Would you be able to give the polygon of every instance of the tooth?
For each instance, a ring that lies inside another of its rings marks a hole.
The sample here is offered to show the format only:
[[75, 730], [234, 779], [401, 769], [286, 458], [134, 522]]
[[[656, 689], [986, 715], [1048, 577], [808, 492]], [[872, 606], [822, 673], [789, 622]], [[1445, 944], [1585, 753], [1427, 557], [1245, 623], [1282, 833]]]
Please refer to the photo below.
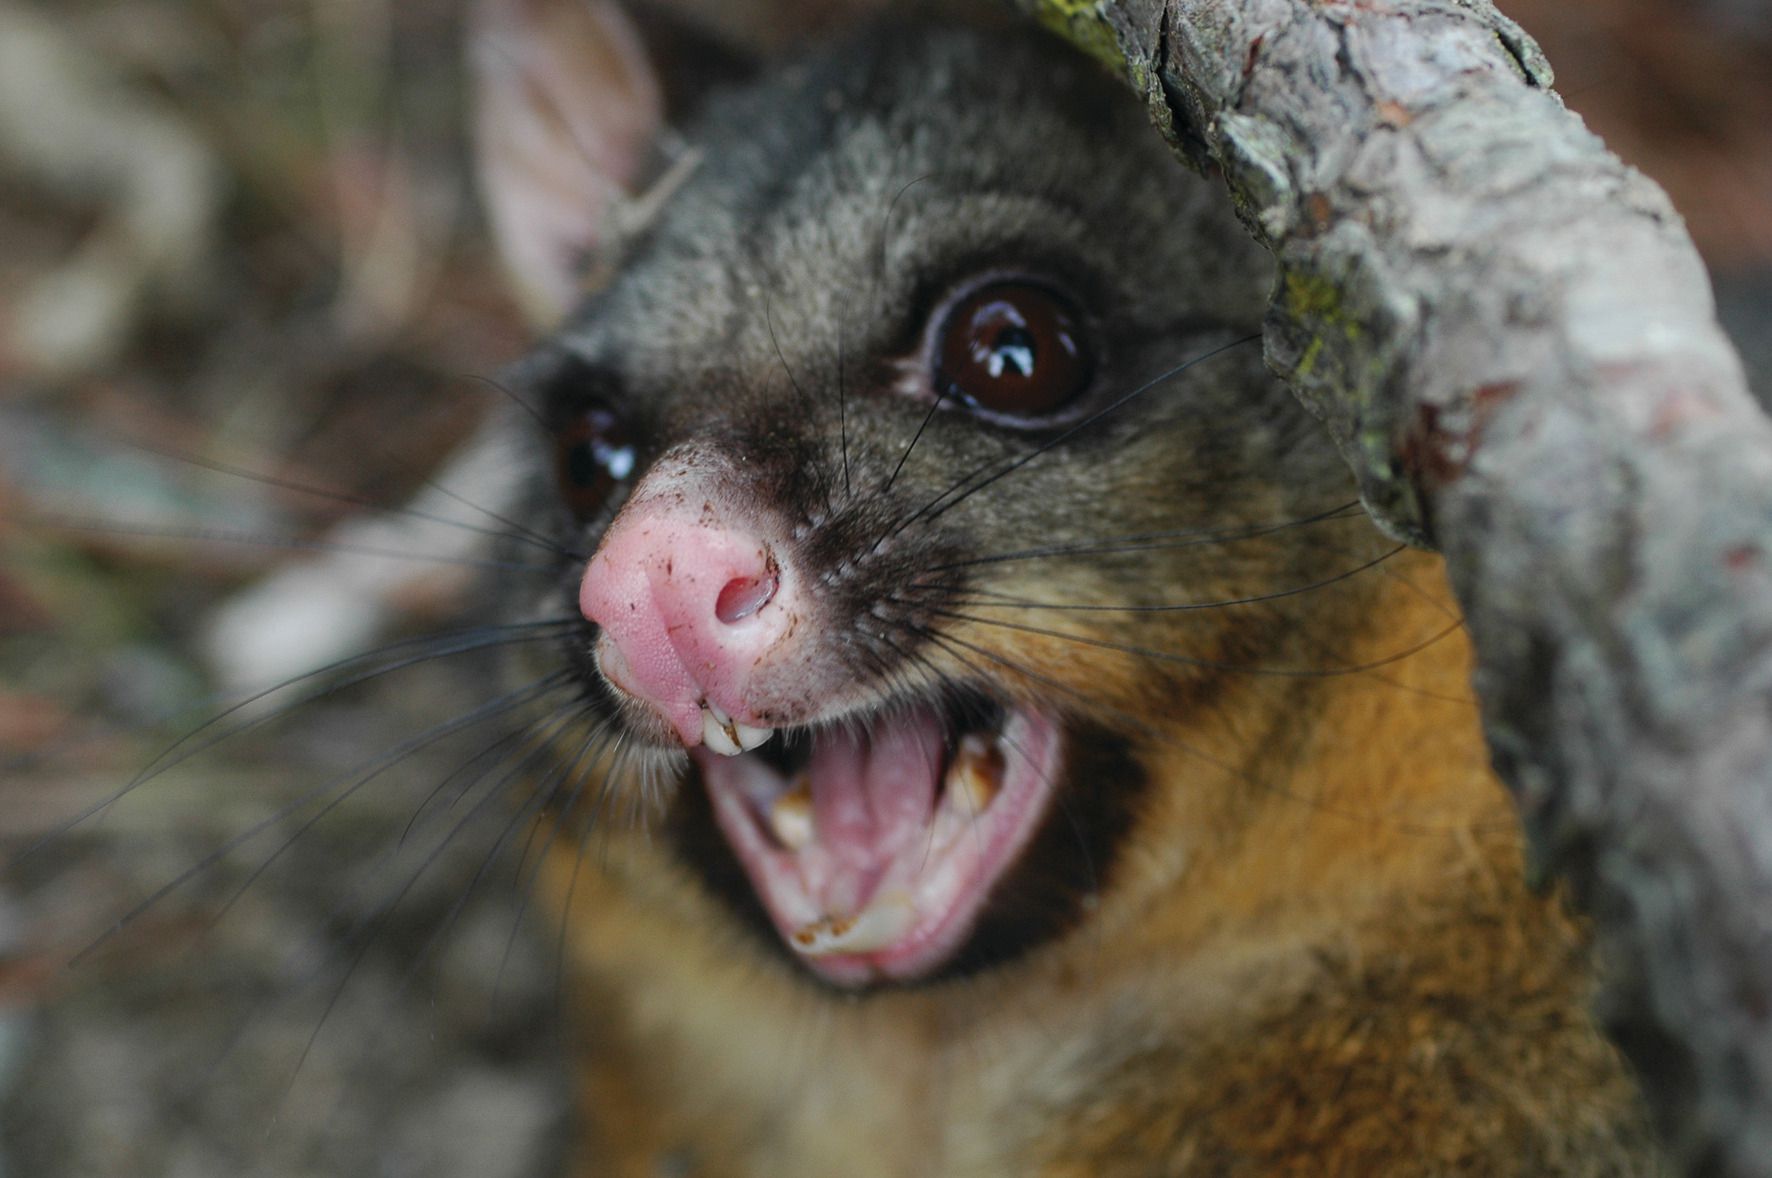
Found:
[[703, 725], [702, 741], [711, 752], [726, 756], [736, 756], [743, 750], [734, 734], [718, 720], [711, 709], [705, 706], [702, 711]]
[[1000, 791], [1005, 764], [1003, 753], [994, 740], [973, 732], [963, 737], [943, 781], [947, 792], [961, 812], [976, 816], [988, 807]]
[[727, 726], [727, 733], [733, 737], [736, 744], [746, 752], [758, 747], [767, 742], [774, 734], [774, 728], [756, 728], [740, 723]]
[[909, 896], [900, 890], [877, 898], [862, 913], [849, 917], [827, 917], [802, 927], [793, 934], [791, 942], [795, 950], [806, 956], [823, 956], [871, 952], [890, 947], [911, 930], [916, 918], [916, 913]]
[[703, 743], [712, 751], [729, 757], [759, 747], [775, 734], [773, 729], [753, 727], [734, 721], [732, 717], [710, 701], [703, 700], [701, 704], [703, 723]]
[[771, 804], [768, 817], [771, 830], [778, 842], [791, 851], [798, 851], [811, 842], [813, 835], [813, 810], [809, 779], [803, 774], [789, 790], [785, 791]]

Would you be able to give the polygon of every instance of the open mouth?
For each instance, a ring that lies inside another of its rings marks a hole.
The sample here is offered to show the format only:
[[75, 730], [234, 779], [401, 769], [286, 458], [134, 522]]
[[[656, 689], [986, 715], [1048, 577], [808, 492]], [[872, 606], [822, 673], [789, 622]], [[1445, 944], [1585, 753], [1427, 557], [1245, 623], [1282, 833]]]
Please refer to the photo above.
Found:
[[1062, 753], [1058, 722], [1039, 711], [982, 705], [943, 710], [930, 706], [878, 715], [869, 723], [777, 734], [756, 751], [725, 757], [700, 746], [691, 750], [721, 829], [784, 943], [814, 972], [833, 984], [849, 987], [914, 980], [940, 969], [965, 943], [994, 888], [1023, 851], [1047, 810]]

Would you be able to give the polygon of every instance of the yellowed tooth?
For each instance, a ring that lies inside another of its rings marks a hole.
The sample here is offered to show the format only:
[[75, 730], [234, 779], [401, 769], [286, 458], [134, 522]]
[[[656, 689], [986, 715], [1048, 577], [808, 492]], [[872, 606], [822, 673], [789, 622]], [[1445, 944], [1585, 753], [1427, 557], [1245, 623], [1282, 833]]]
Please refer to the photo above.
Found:
[[793, 934], [790, 941], [795, 950], [806, 956], [824, 956], [870, 952], [890, 947], [903, 938], [915, 922], [916, 912], [909, 896], [900, 889], [877, 897], [862, 913], [845, 917], [826, 917], [802, 927]]
[[722, 722], [716, 710], [704, 705], [702, 712], [703, 730], [702, 737], [704, 746], [710, 751], [723, 756], [736, 756], [743, 751], [739, 743], [729, 727], [730, 721]]
[[811, 842], [813, 835], [813, 807], [808, 776], [802, 774], [797, 778], [792, 787], [780, 794], [770, 806], [768, 815], [770, 828], [776, 840], [788, 850], [798, 851]]
[[944, 778], [945, 790], [959, 812], [976, 816], [989, 806], [1001, 789], [1006, 760], [996, 741], [981, 734], [973, 733], [963, 737]]
[[774, 735], [774, 729], [753, 727], [737, 721], [711, 701], [703, 700], [701, 706], [704, 745], [711, 751], [727, 756], [733, 756], [759, 747]]
[[753, 727], [733, 721], [726, 729], [734, 741], [744, 751], [752, 750], [767, 742], [774, 734], [774, 729]]

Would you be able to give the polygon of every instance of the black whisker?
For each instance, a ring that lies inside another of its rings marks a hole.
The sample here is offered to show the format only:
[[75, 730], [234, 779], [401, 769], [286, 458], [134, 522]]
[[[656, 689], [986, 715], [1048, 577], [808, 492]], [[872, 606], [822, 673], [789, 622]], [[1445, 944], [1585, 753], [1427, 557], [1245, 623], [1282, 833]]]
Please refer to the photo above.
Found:
[[[458, 654], [532, 641], [549, 639], [575, 623], [575, 619], [563, 618], [478, 627], [403, 640], [364, 653], [353, 655], [277, 683], [232, 704], [173, 741], [118, 790], [76, 814], [16, 853], [12, 862], [23, 861], [152, 780], [218, 744], [287, 715], [291, 711], [338, 692], [407, 668]], [[331, 682], [268, 714], [248, 719], [198, 742], [198, 738], [257, 702], [302, 683], [324, 678], [400, 651], [418, 648], [418, 654]]]
[[1275, 668], [1223, 662], [1127, 644], [1080, 634], [994, 619], [933, 607], [926, 607], [930, 613], [957, 620], [1071, 642], [1094, 648], [1110, 650], [1142, 658], [1240, 674], [1286, 678], [1324, 678], [1368, 672], [1400, 662], [1428, 648], [1460, 629], [1463, 621], [1454, 622], [1425, 639], [1390, 655], [1363, 663], [1330, 669], [1314, 668]]
[[[518, 775], [543, 746], [538, 745], [512, 766], [495, 785], [435, 844], [405, 882], [379, 905], [371, 917], [352, 932], [357, 946], [313, 1027], [293, 1067], [283, 1100], [287, 1099], [314, 1046], [384, 922], [441, 857], [443, 853], [494, 799], [504, 796], [503, 786]], [[409, 964], [395, 999], [403, 995], [454, 923], [512, 833], [538, 810], [546, 794], [538, 790], [529, 800], [516, 809], [438, 926], [434, 928]]]
[[552, 428], [539, 410], [501, 381], [479, 373], [460, 373], [461, 378], [486, 385], [500, 394], [520, 409], [545, 431]]
[[[29, 512], [19, 522], [44, 530], [89, 532], [245, 548], [351, 554], [435, 565], [503, 572], [554, 573], [554, 564], [510, 561], [429, 553], [340, 541], [240, 532], [211, 527], [143, 524], [65, 515], [52, 512]], [[562, 555], [576, 555], [562, 550]]]
[[[522, 920], [534, 895], [537, 883], [553, 846], [560, 836], [592, 778], [592, 773], [585, 770], [588, 755], [593, 766], [597, 758], [592, 752], [594, 745], [599, 755], [606, 746], [602, 743], [616, 720], [612, 714], [592, 728], [556, 776], [558, 780], [573, 782], [563, 804], [548, 824], [548, 832], [535, 856], [533, 865], [525, 876], [522, 871], [524, 861], [528, 859], [531, 848], [527, 843], [519, 859], [518, 904], [511, 920], [511, 926], [491, 992], [494, 1003], [501, 990], [504, 974], [515, 946]], [[558, 792], [557, 788], [547, 791], [550, 803]]]
[[841, 464], [846, 502], [853, 499], [847, 427], [846, 370], [846, 346], [848, 305], [846, 301], [840, 313], [837, 346], [837, 385], [839, 409]]
[[[341, 944], [357, 944], [292, 1069], [282, 1099], [286, 1101], [319, 1036], [384, 922], [444, 853], [493, 800], [506, 795], [506, 786], [548, 747], [548, 741], [582, 709], [582, 701], [575, 700], [559, 708], [527, 734], [533, 738], [550, 724], [553, 732], [540, 736], [535, 745], [516, 760], [485, 790], [483, 795], [427, 852], [402, 885], [357, 917], [351, 929], [341, 939]], [[470, 883], [432, 933], [405, 973], [398, 994], [403, 994], [462, 911], [474, 886], [494, 862], [510, 833], [529, 817], [538, 799], [546, 798], [546, 791], [538, 791], [525, 806], [519, 808], [485, 856]], [[301, 990], [320, 976], [318, 968], [301, 981]]]
[[300, 480], [268, 474], [228, 463], [163, 449], [139, 440], [124, 439], [128, 444], [170, 460], [287, 491], [374, 510], [378, 513], [405, 517], [438, 524], [481, 535], [519, 540], [555, 555], [570, 555], [556, 542], [530, 534], [527, 529], [515, 534], [499, 529], [485, 527], [409, 506], [392, 507], [365, 496], [307, 483]]
[[893, 196], [882, 218], [876, 244], [875, 259], [874, 290], [877, 296], [878, 286], [886, 271], [886, 250], [891, 231], [891, 223], [899, 203], [914, 186], [934, 178], [932, 173], [925, 173], [917, 176], [904, 183]]
[[[1375, 568], [1379, 568], [1408, 547], [1400, 545], [1383, 555], [1354, 568], [1311, 584], [1262, 595], [1211, 602], [1152, 606], [1087, 605], [1024, 602], [1004, 594], [991, 594], [987, 591], [973, 591], [984, 596], [969, 600], [958, 595], [942, 598], [942, 605], [987, 608], [996, 606], [1078, 612], [1106, 612], [1157, 613], [1208, 609], [1264, 603], [1321, 589]], [[1475, 702], [1468, 696], [1452, 694], [1410, 684], [1383, 673], [1381, 664], [1375, 668], [1363, 668], [1372, 673], [1375, 679], [1401, 692], [1442, 702], [1468, 706]], [[1450, 620], [1450, 628], [1457, 629], [1464, 626], [1462, 617], [1416, 587], [1410, 585]], [[1327, 649], [1322, 643], [1316, 643], [1319, 649]]]
[[764, 300], [765, 324], [777, 360], [793, 391], [801, 401], [805, 401], [806, 395], [796, 376], [786, 358], [777, 335], [772, 312], [772, 292], [766, 290]]
[[[1087, 709], [1112, 715], [1118, 723], [1153, 742], [1176, 749], [1249, 785], [1289, 802], [1307, 806], [1324, 815], [1351, 822], [1368, 823], [1374, 820], [1375, 814], [1334, 805], [1318, 797], [1310, 797], [1276, 785], [1178, 738], [1173, 733], [1121, 708], [1105, 704], [1082, 691], [980, 645], [927, 627], [907, 627], [932, 644], [942, 648], [958, 660], [964, 659], [955, 648], [971, 651], [1016, 675], [1073, 700]], [[1395, 823], [1398, 829], [1427, 836], [1467, 833], [1470, 826], [1461, 822], [1446, 827], [1387, 815], [1385, 820]], [[1421, 646], [1445, 637], [1443, 632]]]
[[[1116, 707], [1101, 704], [1087, 693], [982, 646], [932, 628], [906, 623], [902, 627], [947, 652], [950, 656], [968, 666], [976, 666], [960, 651], [969, 651], [1000, 667], [1091, 708], [1107, 708], [1118, 720], [1149, 738], [1161, 740], [1166, 734], [1140, 717]], [[1223, 767], [1218, 761], [1212, 760], [1213, 764]]]
[[[351, 797], [356, 791], [390, 766], [378, 766], [369, 777], [353, 783], [350, 789], [338, 795], [305, 821], [256, 867], [236, 889], [209, 917], [209, 925], [213, 928], [264, 873], [304, 835]], [[506, 746], [530, 735], [518, 730], [503, 735], [446, 776], [421, 799], [399, 836], [384, 848], [379, 857], [384, 860], [404, 847], [430, 801], [436, 797], [458, 776], [475, 767], [490, 754], [502, 754]], [[486, 777], [483, 773], [474, 773], [456, 796], [457, 802]], [[341, 910], [349, 899], [338, 905]]]
[[585, 560], [590, 555], [562, 543], [539, 531], [517, 522], [504, 514], [470, 500], [427, 475], [422, 481], [422, 485], [473, 511], [477, 512], [503, 526], [505, 531], [488, 530], [486, 534], [530, 540], [539, 546], [572, 560]]
[[928, 425], [940, 408], [947, 396], [950, 387], [944, 384], [922, 418], [914, 434], [902, 452], [891, 474], [876, 494], [883, 497], [888, 493], [923, 435]]
[[1141, 533], [1094, 539], [1084, 542], [981, 556], [959, 561], [931, 564], [925, 569], [929, 572], [957, 571], [987, 565], [1070, 556], [1119, 554], [1152, 551], [1167, 551], [1196, 546], [1222, 544], [1263, 537], [1294, 529], [1331, 521], [1366, 518], [1358, 500], [1343, 503], [1321, 512], [1285, 521], [1228, 528], [1208, 527]]
[[358, 767], [304, 791], [265, 818], [249, 825], [166, 882], [121, 916], [113, 924], [70, 958], [69, 967], [77, 966], [162, 899], [226, 858], [228, 854], [309, 804], [345, 786], [346, 796], [415, 752], [454, 733], [538, 699], [569, 680], [568, 672], [556, 672], [541, 680], [493, 700], [457, 718], [434, 727], [398, 745], [365, 768]]
[[[882, 217], [876, 241], [874, 271], [871, 284], [871, 301], [877, 301], [880, 287], [886, 271], [886, 251], [891, 232], [891, 224], [899, 202], [914, 187], [932, 177], [926, 174], [913, 178], [902, 185], [890, 200]], [[838, 386], [844, 474], [846, 497], [853, 499], [853, 491], [850, 484], [844, 379], [845, 341], [847, 325], [847, 309], [846, 305], [839, 328]], [[900, 457], [898, 464], [879, 493], [889, 490], [929, 420], [926, 415], [910, 445]], [[937, 403], [942, 399], [938, 394]]]
[[1261, 594], [1199, 602], [1142, 605], [1048, 602], [1034, 601], [998, 595], [945, 598], [944, 604], [960, 607], [1133, 614], [1153, 614], [1211, 610], [1269, 602], [1313, 592], [1353, 578], [1380, 565], [1407, 550], [1407, 545], [1398, 544], [1380, 555], [1355, 566], [1310, 583]]
[[588, 830], [580, 835], [567, 888], [560, 907], [559, 928], [554, 938], [553, 983], [553, 1024], [558, 1027], [565, 1025], [564, 999], [566, 990], [565, 979], [568, 937], [573, 926], [572, 913], [584, 864], [584, 855], [589, 835]]
[[890, 529], [877, 543], [883, 543], [918, 519], [934, 519], [978, 492], [1004, 478], [1153, 389], [1196, 366], [1246, 344], [1261, 341], [1258, 332], [1219, 346], [1176, 365], [1139, 385], [1083, 419], [1041, 442], [1027, 452], [999, 465], [993, 460], [973, 469]]
[[[610, 766], [605, 776], [605, 780], [615, 780], [621, 776], [625, 762], [635, 753], [629, 732], [624, 728], [617, 728], [610, 755]], [[592, 813], [589, 828], [594, 829], [602, 825], [607, 816], [607, 808], [611, 800], [613, 791], [605, 789], [598, 794], [596, 807]], [[641, 790], [633, 790], [628, 793], [631, 808]], [[637, 817], [630, 807], [629, 819], [631, 825]]]
[[[356, 915], [350, 928], [339, 936], [338, 944], [349, 945], [360, 938], [361, 949], [345, 966], [339, 990], [333, 994], [334, 1003], [348, 981], [362, 955], [373, 942], [375, 932], [407, 893], [414, 882], [485, 806], [502, 795], [502, 788], [508, 781], [514, 770], [489, 785], [468, 816], [451, 829], [428, 854], [415, 875], [395, 897], [381, 901], [371, 908]], [[315, 958], [312, 966], [299, 976], [286, 979], [275, 1002], [285, 1003], [306, 992], [332, 968], [333, 960], [323, 955]], [[210, 1079], [244, 1043], [257, 1013], [238, 1021], [221, 1052], [208, 1068]], [[267, 1116], [267, 1128], [291, 1093], [315, 1039], [311, 1034], [299, 1060], [294, 1065], [282, 1095]], [[336, 923], [356, 902], [364, 885], [358, 885], [333, 905], [327, 924]], [[399, 848], [402, 839], [383, 849], [377, 864], [365, 872], [365, 883]], [[464, 787], [463, 793], [489, 780], [484, 774]], [[571, 709], [563, 707], [555, 714], [563, 714]]]
[[532, 735], [531, 731], [515, 730], [503, 734], [446, 775], [419, 800], [392, 846], [394, 850], [402, 849], [411, 838], [432, 803], [444, 795], [452, 782], [461, 779], [465, 782], [441, 808], [447, 814], [469, 794], [476, 783], [484, 778], [484, 773], [480, 771], [480, 762], [489, 760], [495, 763], [503, 757], [509, 746], [519, 743]]
[[[544, 859], [558, 832], [567, 824], [588, 786], [595, 780], [602, 781], [607, 778], [596, 775], [595, 765], [606, 756], [613, 742], [612, 732], [619, 721], [614, 714], [603, 717], [591, 726], [570, 757], [562, 760], [553, 775], [561, 780], [570, 780], [574, 783], [553, 817], [548, 838], [544, 840], [538, 854], [538, 860]], [[535, 849], [533, 832], [518, 858], [519, 877]], [[582, 699], [579, 717], [594, 714]], [[548, 801], [551, 805], [558, 794], [557, 789]]]

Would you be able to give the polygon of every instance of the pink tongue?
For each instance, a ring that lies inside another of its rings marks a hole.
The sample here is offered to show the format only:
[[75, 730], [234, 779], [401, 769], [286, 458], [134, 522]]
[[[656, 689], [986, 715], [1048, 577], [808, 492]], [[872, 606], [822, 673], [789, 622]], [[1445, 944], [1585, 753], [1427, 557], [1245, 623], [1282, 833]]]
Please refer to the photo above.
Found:
[[886, 868], [916, 840], [926, 840], [943, 753], [943, 731], [937, 716], [920, 713], [882, 725], [865, 737], [846, 731], [817, 739], [808, 768], [812, 789], [816, 843], [830, 859], [820, 897], [826, 912], [856, 912], [867, 903]]

